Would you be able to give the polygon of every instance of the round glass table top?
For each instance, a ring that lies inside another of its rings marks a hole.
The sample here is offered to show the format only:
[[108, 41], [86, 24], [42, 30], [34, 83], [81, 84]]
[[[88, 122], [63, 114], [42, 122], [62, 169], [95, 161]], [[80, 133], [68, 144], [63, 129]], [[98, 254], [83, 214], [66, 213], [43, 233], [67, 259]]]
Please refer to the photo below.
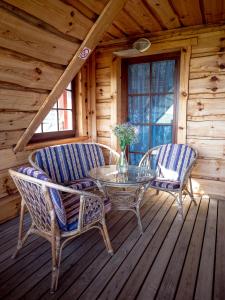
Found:
[[91, 169], [89, 173], [89, 176], [98, 181], [111, 185], [117, 184], [122, 185], [128, 185], [143, 184], [147, 183], [155, 178], [155, 171], [150, 169], [151, 168], [144, 167], [140, 167], [133, 165], [129, 165], [128, 168], [127, 172], [119, 172], [118, 167], [115, 165], [108, 165], [100, 167]]

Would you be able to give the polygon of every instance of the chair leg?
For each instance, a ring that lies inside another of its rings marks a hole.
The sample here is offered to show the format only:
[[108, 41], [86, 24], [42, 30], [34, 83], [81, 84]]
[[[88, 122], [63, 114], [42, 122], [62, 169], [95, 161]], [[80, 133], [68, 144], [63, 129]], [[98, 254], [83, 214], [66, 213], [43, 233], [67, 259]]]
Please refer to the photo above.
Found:
[[176, 198], [177, 203], [178, 207], [178, 212], [181, 216], [183, 220], [184, 217], [183, 210], [183, 205], [182, 194], [182, 190], [181, 190]]
[[107, 228], [105, 221], [104, 219], [101, 223], [102, 227], [102, 229], [100, 226], [100, 230], [102, 234], [105, 245], [107, 250], [109, 254], [113, 255], [113, 250], [111, 245], [111, 241], [110, 240]]
[[57, 289], [58, 284], [59, 272], [60, 266], [61, 254], [60, 241], [58, 237], [54, 237], [51, 244], [52, 256], [52, 273], [51, 286], [50, 293], [54, 293]]
[[140, 208], [138, 207], [136, 207], [136, 214], [138, 222], [138, 226], [140, 231], [141, 236], [143, 233], [143, 229], [140, 213]]
[[26, 233], [24, 237], [23, 236], [23, 225], [24, 219], [25, 207], [25, 203], [23, 199], [22, 198], [21, 204], [21, 208], [19, 224], [19, 230], [17, 246], [15, 251], [13, 255], [12, 256], [13, 260], [17, 256], [20, 250], [23, 246], [28, 237], [31, 232], [32, 225], [31, 227]]
[[197, 204], [197, 203], [194, 198], [193, 189], [192, 184], [191, 177], [189, 178], [190, 192], [187, 187], [187, 190], [186, 188], [188, 195], [189, 193], [189, 195], [191, 199], [194, 203], [196, 206]]

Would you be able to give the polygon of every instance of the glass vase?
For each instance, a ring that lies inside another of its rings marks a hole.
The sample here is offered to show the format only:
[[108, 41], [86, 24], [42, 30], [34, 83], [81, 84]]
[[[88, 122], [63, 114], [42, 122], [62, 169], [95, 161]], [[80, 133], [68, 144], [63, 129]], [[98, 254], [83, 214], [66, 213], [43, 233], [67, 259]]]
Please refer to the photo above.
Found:
[[128, 163], [126, 153], [126, 148], [122, 148], [124, 149], [121, 149], [121, 151], [119, 159], [117, 164], [117, 168], [120, 174], [121, 173], [126, 173], [128, 170]]

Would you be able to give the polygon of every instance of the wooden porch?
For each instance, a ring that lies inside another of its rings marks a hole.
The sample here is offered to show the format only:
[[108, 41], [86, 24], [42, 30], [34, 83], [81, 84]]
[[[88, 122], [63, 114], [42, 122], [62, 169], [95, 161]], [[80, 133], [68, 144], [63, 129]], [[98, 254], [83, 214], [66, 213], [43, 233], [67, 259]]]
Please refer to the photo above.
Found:
[[[110, 236], [115, 253], [112, 257], [107, 254], [102, 239], [97, 231], [91, 231], [74, 240], [64, 249], [60, 276], [59, 289], [52, 297], [49, 293], [51, 261], [50, 244], [34, 235], [30, 238], [18, 257], [14, 262], [10, 257], [15, 247], [18, 227], [18, 218], [12, 220], [0, 225], [1, 240], [0, 253], [0, 299], [7, 299], [82, 299], [199, 299], [225, 299], [225, 262], [224, 258], [225, 250], [225, 240], [224, 236], [225, 228], [225, 201], [221, 201], [205, 196], [197, 199], [197, 207], [187, 197], [184, 202], [185, 218], [184, 223], [177, 211], [175, 202], [169, 194], [162, 193], [153, 196], [149, 193], [141, 210], [144, 230], [143, 236], [139, 235], [136, 219], [132, 213], [119, 212], [115, 211], [109, 214], [107, 220]], [[29, 223], [28, 215], [25, 222], [27, 227]]]

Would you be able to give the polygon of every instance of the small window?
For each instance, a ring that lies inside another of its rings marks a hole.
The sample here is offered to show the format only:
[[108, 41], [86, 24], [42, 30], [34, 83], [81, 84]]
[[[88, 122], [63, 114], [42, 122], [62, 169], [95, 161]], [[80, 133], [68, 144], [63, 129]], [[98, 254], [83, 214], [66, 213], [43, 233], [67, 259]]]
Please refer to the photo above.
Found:
[[74, 98], [73, 81], [67, 87], [56, 103], [52, 108], [41, 124], [40, 124], [35, 133], [31, 141], [31, 142], [35, 142], [49, 140], [71, 137], [75, 135], [75, 129], [74, 114], [75, 116], [74, 107]]

